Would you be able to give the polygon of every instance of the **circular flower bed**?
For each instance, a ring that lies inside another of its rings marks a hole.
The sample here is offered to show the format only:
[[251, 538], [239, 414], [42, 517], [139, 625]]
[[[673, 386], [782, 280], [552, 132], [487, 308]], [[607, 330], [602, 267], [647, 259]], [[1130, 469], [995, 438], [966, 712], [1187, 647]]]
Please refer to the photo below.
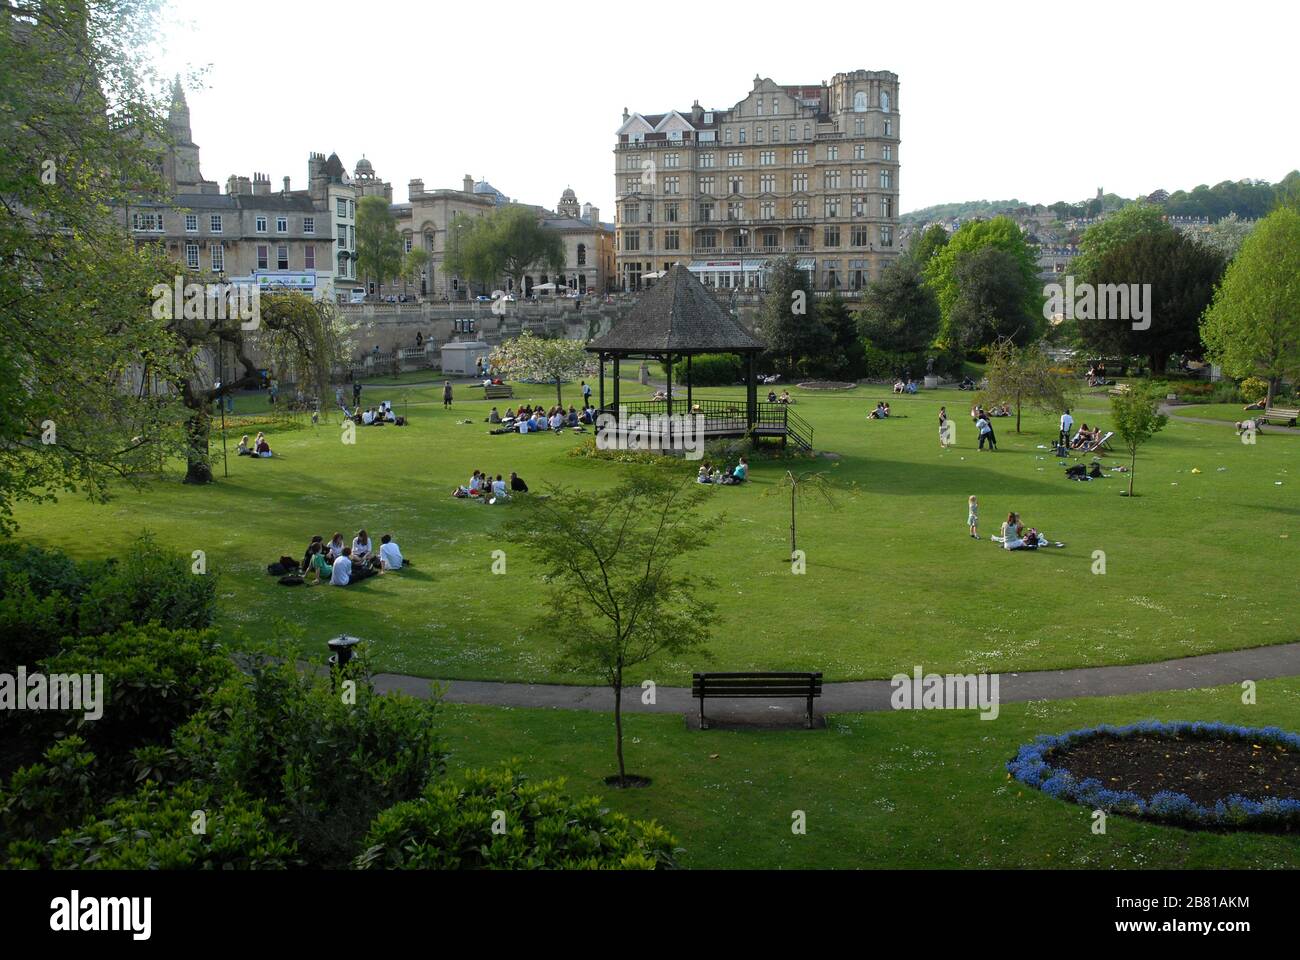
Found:
[[856, 388], [857, 384], [853, 382], [846, 382], [822, 380], [817, 380], [798, 383], [797, 386], [802, 389], [815, 390], [847, 390]]
[[1292, 830], [1300, 826], [1300, 736], [1275, 727], [1251, 728], [1220, 723], [1147, 721], [1127, 726], [1106, 725], [1036, 738], [1033, 743], [1022, 746], [1006, 768], [1015, 779], [1054, 797], [1098, 809], [1192, 827]]

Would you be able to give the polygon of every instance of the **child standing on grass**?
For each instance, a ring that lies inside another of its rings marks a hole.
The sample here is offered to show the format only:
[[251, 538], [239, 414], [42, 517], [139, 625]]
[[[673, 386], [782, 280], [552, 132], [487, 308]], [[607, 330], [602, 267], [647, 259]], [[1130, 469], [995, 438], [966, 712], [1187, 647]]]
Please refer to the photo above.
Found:
[[973, 495], [968, 498], [968, 524], [970, 536], [975, 539], [980, 539], [977, 528], [978, 526], [978, 502], [976, 497]]

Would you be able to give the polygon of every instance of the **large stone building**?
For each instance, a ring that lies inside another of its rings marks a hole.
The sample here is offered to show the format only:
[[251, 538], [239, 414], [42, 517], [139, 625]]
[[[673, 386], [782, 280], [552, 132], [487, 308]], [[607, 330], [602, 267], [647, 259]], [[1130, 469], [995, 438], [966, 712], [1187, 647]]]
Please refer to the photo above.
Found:
[[[552, 277], [544, 267], [525, 277], [523, 295], [530, 295], [535, 287], [551, 283], [580, 292], [605, 292], [612, 289], [614, 261], [613, 225], [600, 222], [598, 209], [588, 204], [581, 206], [572, 190], [565, 191], [555, 212], [539, 206], [517, 203], [487, 182], [465, 175], [461, 189], [426, 189], [420, 178], [409, 181], [407, 202], [391, 207], [406, 251], [419, 244], [429, 253], [429, 261], [419, 282], [396, 280], [385, 284], [379, 295], [410, 295], [446, 301], [463, 300], [475, 294], [492, 292], [473, 290], [463, 279], [448, 272], [445, 267], [449, 225], [458, 214], [474, 217], [484, 216], [497, 207], [509, 204], [523, 207], [535, 215], [543, 225], [561, 234], [566, 250], [566, 266], [563, 273]], [[515, 292], [508, 278], [502, 278], [497, 287]]]
[[624, 113], [615, 148], [617, 212], [617, 286], [634, 290], [678, 261], [685, 264], [708, 285], [724, 288], [762, 288], [768, 266], [777, 256], [794, 255], [817, 289], [856, 290], [877, 277], [898, 254], [900, 120], [897, 75], [891, 72], [856, 70], [815, 86], [787, 86], [756, 76], [750, 94], [727, 110], [706, 110], [696, 102], [690, 110], [656, 114]]
[[355, 191], [337, 155], [310, 154], [308, 162], [308, 190], [291, 190], [289, 177], [284, 177], [281, 189], [273, 191], [269, 175], [229, 176], [224, 194], [217, 182], [205, 179], [200, 172], [200, 148], [193, 140], [188, 106], [179, 82], [175, 85], [169, 117], [170, 144], [160, 147], [162, 170], [170, 196], [167, 201], [127, 202], [117, 209], [122, 223], [141, 243], [159, 244], [187, 272], [199, 277], [257, 284], [262, 289], [295, 289], [321, 299], [343, 296], [355, 281]]

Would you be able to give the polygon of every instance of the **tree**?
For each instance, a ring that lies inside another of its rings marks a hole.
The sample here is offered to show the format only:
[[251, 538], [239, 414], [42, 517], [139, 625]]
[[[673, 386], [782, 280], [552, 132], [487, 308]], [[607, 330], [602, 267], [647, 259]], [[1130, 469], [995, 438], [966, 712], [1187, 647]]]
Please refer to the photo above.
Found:
[[1095, 284], [1099, 282], [1095, 277], [1096, 267], [1102, 256], [1112, 248], [1123, 244], [1141, 235], [1175, 232], [1165, 221], [1163, 210], [1158, 206], [1142, 202], [1129, 205], [1088, 228], [1084, 233], [1079, 244], [1079, 254], [1072, 263], [1072, 271], [1078, 281]]
[[823, 354], [818, 360], [817, 365], [827, 376], [853, 380], [864, 375], [865, 355], [862, 341], [858, 334], [857, 321], [848, 304], [835, 292], [819, 305], [819, 312], [827, 333], [827, 339]]
[[398, 277], [401, 273], [403, 265], [402, 241], [396, 230], [396, 225], [387, 201], [382, 197], [373, 195], [362, 198], [357, 204], [357, 266], [359, 271], [374, 283], [377, 293], [386, 280]]
[[886, 268], [879, 279], [867, 288], [858, 318], [858, 328], [860, 335], [881, 350], [903, 354], [917, 353], [928, 349], [939, 331], [940, 313], [937, 299], [932, 289], [925, 283], [921, 262], [910, 256], [897, 259]]
[[834, 485], [826, 475], [820, 472], [797, 475], [792, 471], [787, 471], [785, 475], [768, 493], [775, 494], [788, 490], [790, 497], [790, 558], [792, 562], [798, 561], [796, 509], [799, 493], [816, 493], [832, 509], [837, 509], [838, 505], [834, 495]]
[[429, 252], [421, 246], [413, 246], [403, 257], [400, 274], [404, 287], [405, 294], [405, 284], [414, 282], [420, 278], [430, 259]]
[[504, 342], [492, 351], [490, 364], [508, 379], [537, 381], [554, 384], [557, 392], [557, 404], [562, 404], [562, 384], [593, 372], [592, 355], [587, 352], [582, 341], [563, 338], [543, 338], [526, 331], [519, 336]]
[[1242, 244], [1255, 227], [1255, 221], [1241, 220], [1235, 212], [1223, 218], [1204, 231], [1193, 234], [1193, 239], [1218, 253], [1225, 262], [1231, 261], [1237, 254]]
[[923, 268], [949, 241], [948, 231], [940, 224], [934, 224], [914, 235], [908, 251], [907, 256], [919, 266]]
[[449, 246], [444, 263], [445, 269], [478, 283], [486, 289], [503, 276], [511, 278], [515, 290], [523, 292], [525, 275], [533, 269], [545, 269], [557, 274], [563, 271], [566, 261], [563, 241], [559, 233], [542, 225], [529, 209], [515, 205], [505, 205], [480, 218], [461, 218], [453, 223], [457, 243]]
[[557, 642], [567, 665], [599, 674], [614, 692], [614, 720], [619, 786], [627, 784], [623, 746], [622, 697], [625, 672], [662, 652], [676, 657], [700, 649], [708, 640], [717, 615], [708, 597], [713, 582], [697, 568], [687, 568], [684, 561], [692, 554], [705, 548], [718, 525], [717, 517], [702, 517], [697, 509], [707, 493], [689, 478], [671, 478], [658, 471], [637, 471], [611, 489], [574, 491], [552, 486], [548, 497], [522, 499], [523, 512], [506, 527], [507, 536], [537, 558], [551, 587], [547, 610], [539, 626]]
[[[1029, 322], [1040, 313], [1038, 273], [1035, 254], [1019, 226], [1008, 217], [1000, 216], [990, 220], [967, 223], [954, 233], [948, 243], [938, 250], [923, 267], [925, 277], [938, 299], [942, 320], [942, 337], [952, 343], [957, 340], [951, 329], [952, 312], [961, 295], [963, 282], [979, 276], [982, 267], [1012, 263], [1023, 304], [1019, 313]], [[986, 247], [991, 247], [1002, 251], [1010, 257], [1010, 261], [1000, 258], [979, 258], [972, 267], [966, 262], [969, 256]], [[1037, 331], [1028, 329], [1023, 337], [1024, 342], [1033, 339]]]
[[995, 246], [988, 245], [959, 254], [954, 261], [952, 275], [956, 282], [956, 296], [951, 305], [945, 327], [945, 340], [967, 350], [1005, 339], [1024, 345], [1037, 335], [1041, 326], [1041, 311], [1035, 314], [1021, 264], [1014, 255]]
[[1263, 219], [1243, 243], [1239, 253], [1229, 265], [1200, 328], [1209, 356], [1233, 377], [1260, 376], [1268, 381], [1267, 403], [1271, 405], [1281, 381], [1300, 378], [1300, 211], [1281, 207]]
[[976, 399], [984, 405], [1011, 403], [1016, 410], [1016, 432], [1021, 433], [1021, 411], [1025, 406], [1051, 413], [1063, 411], [1068, 405], [1067, 381], [1051, 370], [1051, 361], [1040, 343], [1021, 348], [1007, 338], [997, 342], [990, 351], [986, 368], [987, 386], [978, 393]]
[[[1155, 374], [1164, 373], [1170, 355], [1200, 352], [1199, 319], [1211, 301], [1225, 264], [1221, 254], [1178, 231], [1164, 229], [1139, 234], [1111, 246], [1092, 263], [1089, 275], [1095, 297], [1075, 304], [1073, 308], [1083, 342], [1097, 353], [1144, 356]], [[1141, 296], [1146, 302], [1140, 313], [1134, 298]]]
[[170, 273], [164, 253], [151, 244], [138, 245], [122, 226], [118, 212], [125, 197], [164, 201], [158, 146], [167, 136], [165, 97], [152, 81], [151, 52], [160, 28], [157, 4], [138, 0], [104, 0], [94, 3], [4, 4], [0, 11], [0, 87], [4, 132], [0, 139], [0, 431], [0, 530], [12, 530], [11, 510], [16, 500], [53, 500], [59, 492], [82, 492], [99, 501], [108, 497], [113, 484], [132, 481], [178, 447], [172, 427], [179, 421], [179, 404], [152, 386], [170, 381], [178, 366], [165, 323], [150, 315], [148, 291]]
[[1159, 412], [1160, 398], [1150, 384], [1131, 385], [1130, 388], [1111, 395], [1111, 409], [1114, 431], [1130, 455], [1129, 481], [1127, 495], [1133, 496], [1137, 450], [1167, 425], [1168, 417]]
[[792, 377], [808, 359], [824, 351], [828, 333], [818, 316], [817, 304], [811, 290], [807, 273], [799, 269], [793, 256], [777, 258], [768, 276], [768, 291], [761, 305], [757, 322], [758, 332], [766, 345], [768, 354], [780, 367], [782, 373]]
[[187, 466], [184, 483], [207, 484], [214, 480], [209, 460], [212, 405], [234, 391], [261, 384], [262, 377], [254, 356], [265, 357], [279, 378], [295, 381], [320, 398], [327, 393], [333, 369], [347, 360], [348, 344], [345, 323], [330, 301], [317, 301], [297, 291], [261, 296], [256, 325], [247, 330], [238, 317], [206, 315], [200, 317], [176, 316], [174, 309], [164, 310], [173, 339], [172, 351], [177, 358], [187, 358], [188, 364], [177, 369], [173, 383], [186, 409], [184, 444]]

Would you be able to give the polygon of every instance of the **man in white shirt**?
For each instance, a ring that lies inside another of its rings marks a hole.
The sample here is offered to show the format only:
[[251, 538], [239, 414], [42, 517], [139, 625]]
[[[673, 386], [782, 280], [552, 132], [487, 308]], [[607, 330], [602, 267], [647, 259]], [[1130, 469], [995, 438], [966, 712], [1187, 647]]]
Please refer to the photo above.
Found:
[[1074, 421], [1067, 407], [1060, 419], [1060, 433], [1059, 437], [1061, 445], [1067, 445], [1070, 441], [1070, 432]]
[[333, 561], [330, 584], [337, 586], [346, 586], [350, 583], [352, 574], [352, 563], [350, 558], [351, 548], [345, 547], [341, 555]]
[[363, 425], [372, 425], [374, 421], [374, 413], [370, 410], [366, 410], [362, 416], [362, 421]]
[[558, 411], [551, 416], [549, 423], [550, 429], [555, 430], [559, 430], [563, 424], [563, 418]]
[[385, 533], [381, 538], [381, 543], [379, 554], [383, 570], [398, 570], [402, 568], [404, 560], [397, 544], [392, 541], [391, 535]]
[[499, 473], [492, 485], [493, 495], [495, 499], [499, 500], [508, 499], [509, 495], [507, 484]]

